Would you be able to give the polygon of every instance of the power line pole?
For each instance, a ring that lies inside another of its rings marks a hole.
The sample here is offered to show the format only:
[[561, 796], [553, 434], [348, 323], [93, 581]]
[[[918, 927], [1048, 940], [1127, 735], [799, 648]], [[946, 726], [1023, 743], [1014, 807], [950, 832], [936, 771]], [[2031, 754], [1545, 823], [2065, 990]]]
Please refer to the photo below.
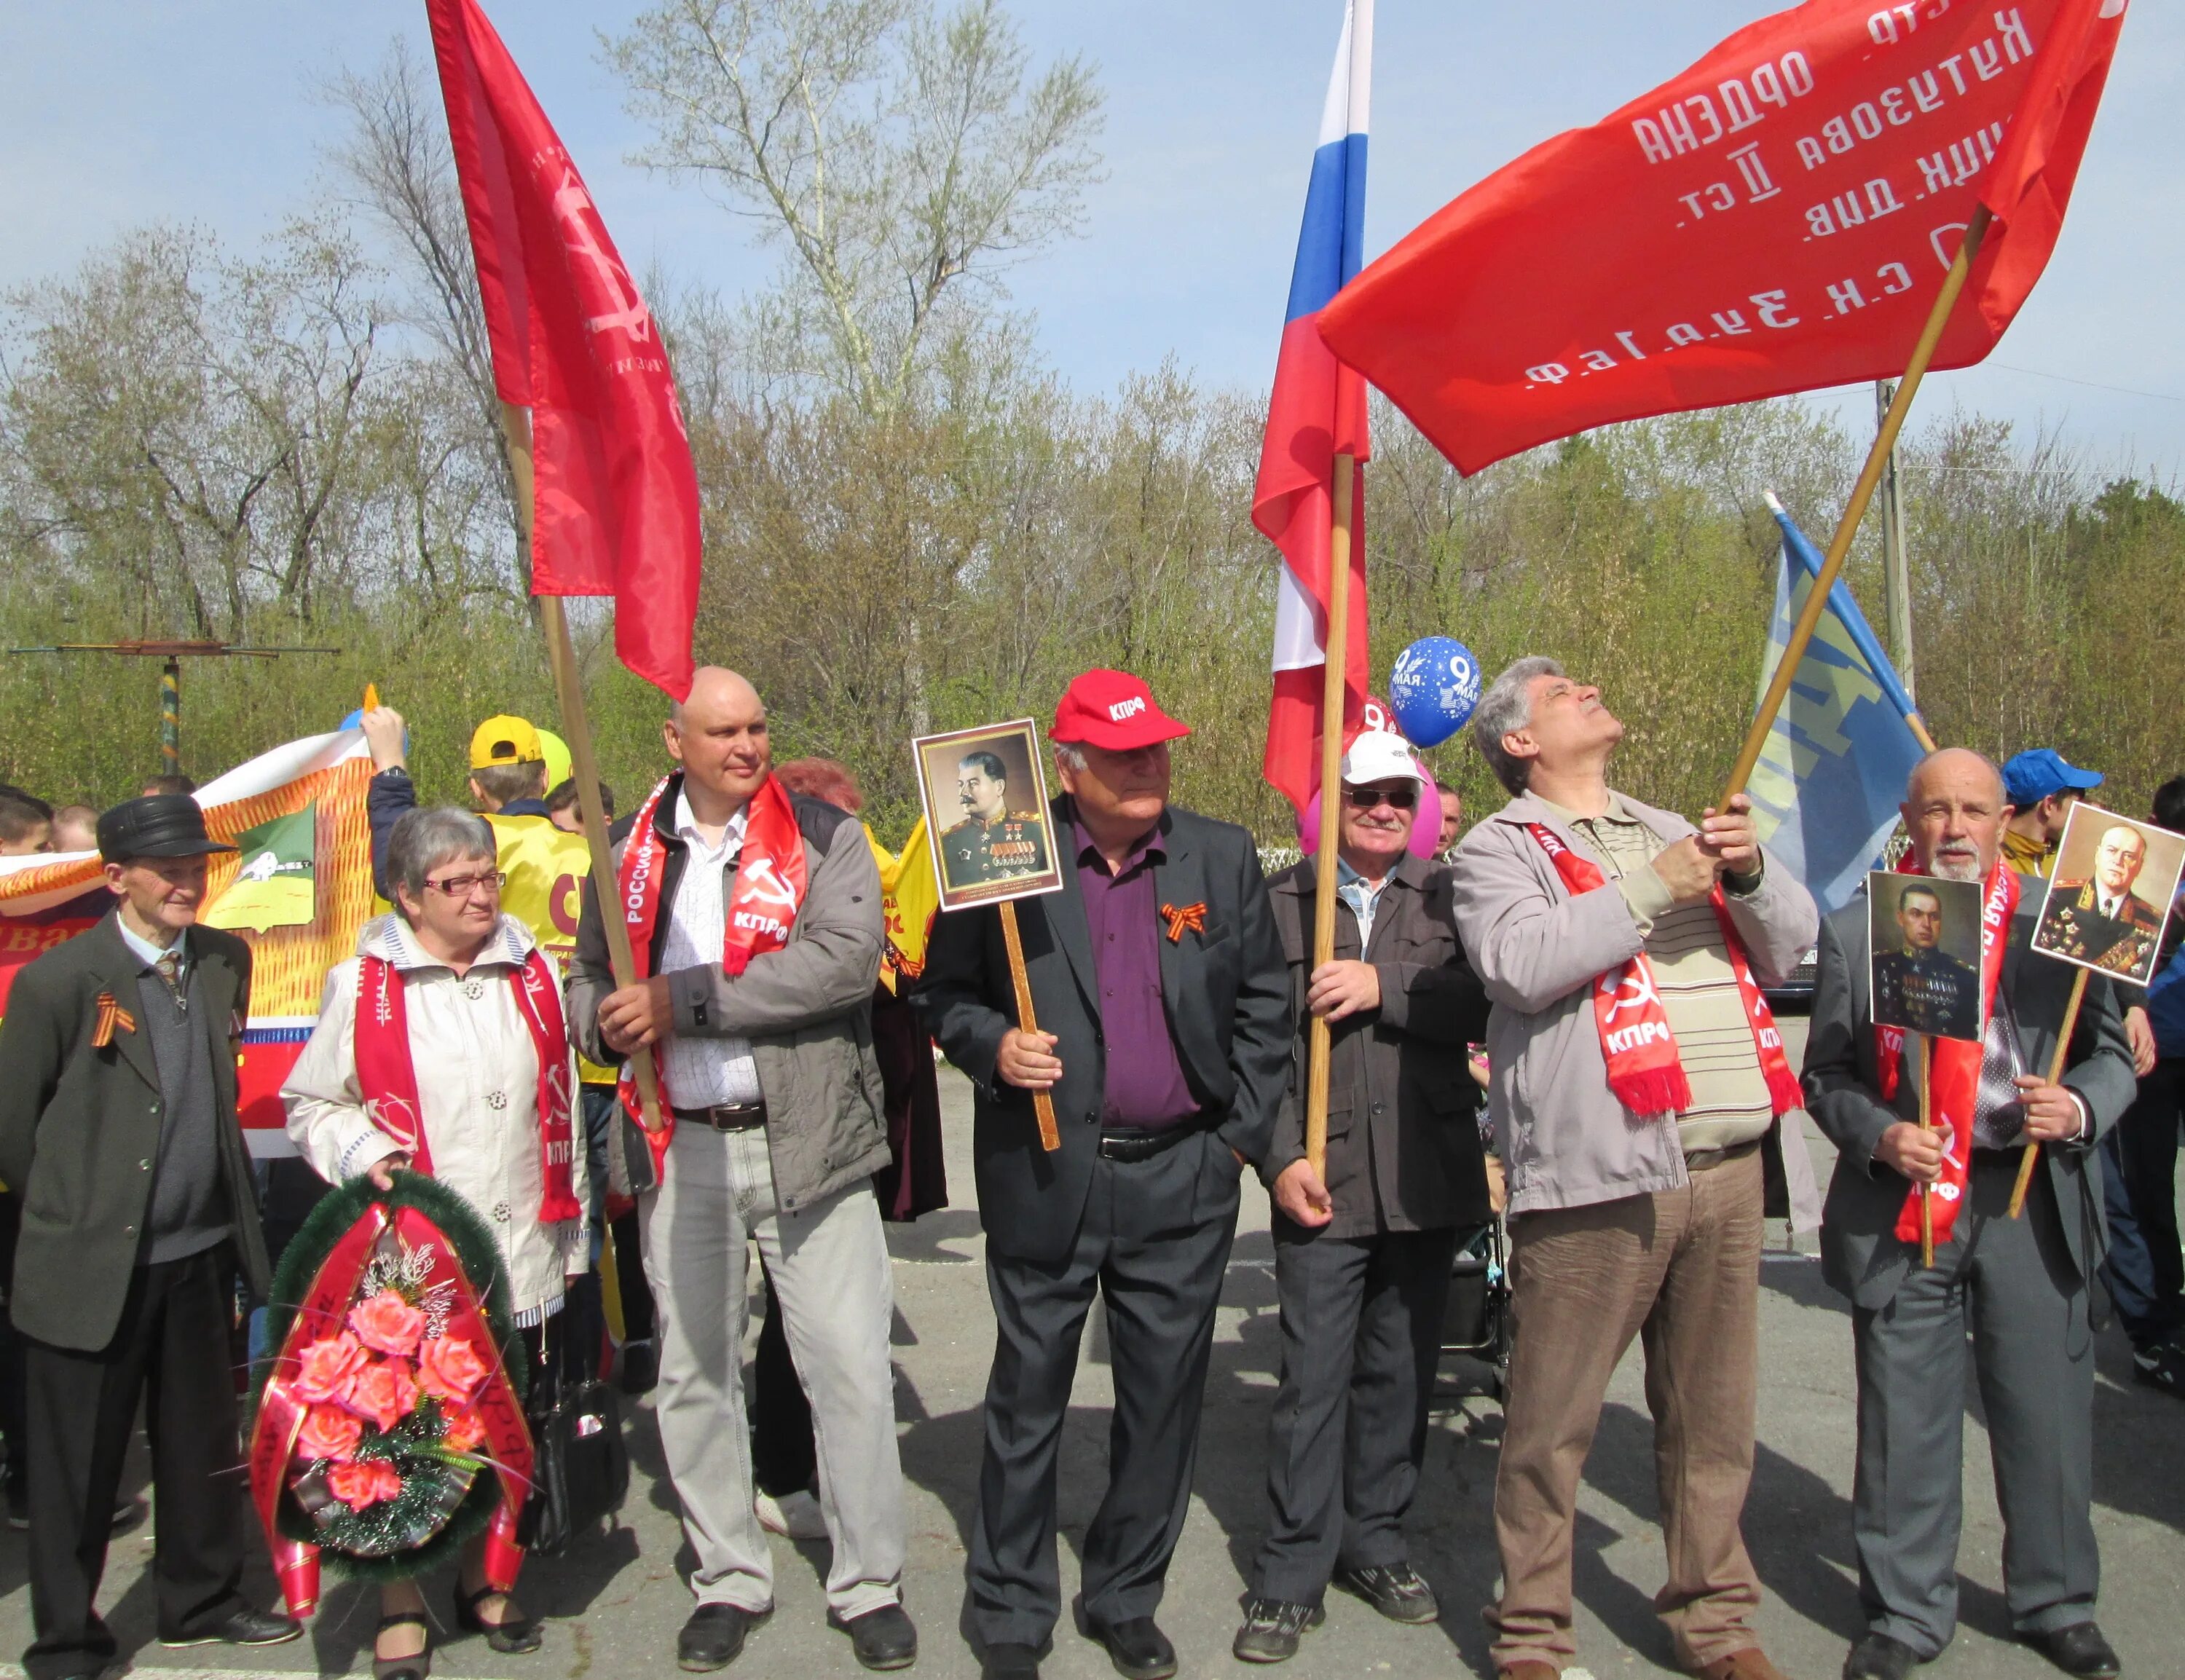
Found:
[[[1879, 488], [1880, 511], [1884, 554], [1885, 607], [1891, 657], [1906, 691], [1916, 698], [1908, 567], [1897, 449], [1892, 446], [1884, 467]], [[1886, 417], [1895, 394], [1895, 381], [1880, 380], [1875, 385], [1877, 425]]]

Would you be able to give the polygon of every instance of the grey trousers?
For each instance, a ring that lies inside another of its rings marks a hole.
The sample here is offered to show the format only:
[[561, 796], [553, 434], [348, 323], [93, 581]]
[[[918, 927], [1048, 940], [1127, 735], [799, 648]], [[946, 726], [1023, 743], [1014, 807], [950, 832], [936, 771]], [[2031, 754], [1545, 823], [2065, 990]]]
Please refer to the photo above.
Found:
[[1143, 1163], [1097, 1162], [1074, 1249], [1053, 1265], [988, 1252], [987, 1268], [998, 1337], [984, 1409], [985, 1447], [968, 1570], [970, 1623], [981, 1643], [1043, 1644], [1061, 1610], [1056, 1543], [1058, 1455], [1084, 1323], [1097, 1290], [1105, 1301], [1115, 1400], [1109, 1431], [1109, 1485], [1081, 1543], [1081, 1600], [1088, 1620], [1109, 1624], [1152, 1615], [1162, 1598], [1165, 1571], [1188, 1511], [1213, 1328], [1236, 1222], [1241, 1170], [1226, 1143], [1205, 1131]]
[[1914, 1269], [1886, 1307], [1854, 1310], [1858, 1434], [1853, 1508], [1862, 1605], [1869, 1625], [1931, 1660], [1954, 1637], [1958, 1599], [1956, 1560], [1962, 1522], [1962, 1434], [1966, 1360], [1971, 1359], [1990, 1432], [1994, 1475], [2005, 1531], [2003, 1560], [2006, 1600], [2017, 1633], [2055, 1632], [2093, 1619], [2099, 1562], [2090, 1516], [2094, 1352], [2087, 1292], [2069, 1258], [2048, 1174], [2037, 1171], [2020, 1221], [2007, 1217], [2019, 1153], [1977, 1149], [1952, 1242], [1937, 1247], [1934, 1270]]
[[1409, 1560], [1401, 1525], [1417, 1490], [1443, 1315], [1456, 1242], [1456, 1230], [1389, 1232], [1351, 1240], [1314, 1236], [1277, 1218], [1276, 1273], [1282, 1344], [1281, 1385], [1270, 1420], [1268, 1488], [1275, 1521], [1255, 1566], [1255, 1593], [1291, 1603], [1319, 1604], [1336, 1567], [1389, 1566]]
[[655, 1404], [668, 1467], [683, 1510], [684, 1532], [699, 1561], [690, 1585], [698, 1599], [763, 1612], [773, 1606], [773, 1577], [766, 1536], [755, 1517], [742, 1371], [749, 1241], [756, 1238], [780, 1302], [796, 1367], [811, 1402], [818, 1452], [819, 1495], [833, 1553], [826, 1587], [830, 1609], [845, 1620], [900, 1601], [907, 1542], [905, 1500], [897, 1448], [890, 1345], [893, 1309], [891, 1274], [876, 1201], [863, 1181], [792, 1214], [778, 1211], [764, 1130], [724, 1133], [688, 1124], [674, 1131], [662, 1186], [640, 1198], [645, 1270], [657, 1303], [660, 1369]]

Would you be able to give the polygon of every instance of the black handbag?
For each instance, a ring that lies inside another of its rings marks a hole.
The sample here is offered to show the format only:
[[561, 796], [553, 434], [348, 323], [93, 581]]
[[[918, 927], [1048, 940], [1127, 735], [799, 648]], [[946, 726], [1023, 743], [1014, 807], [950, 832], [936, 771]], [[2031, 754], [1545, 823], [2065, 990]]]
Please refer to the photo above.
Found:
[[589, 1376], [573, 1380], [563, 1371], [564, 1360], [556, 1356], [551, 1319], [542, 1329], [542, 1351], [528, 1410], [534, 1441], [534, 1486], [518, 1527], [518, 1542], [529, 1554], [557, 1557], [605, 1520], [611, 1524], [629, 1489], [629, 1464], [623, 1435], [620, 1397], [612, 1387]]

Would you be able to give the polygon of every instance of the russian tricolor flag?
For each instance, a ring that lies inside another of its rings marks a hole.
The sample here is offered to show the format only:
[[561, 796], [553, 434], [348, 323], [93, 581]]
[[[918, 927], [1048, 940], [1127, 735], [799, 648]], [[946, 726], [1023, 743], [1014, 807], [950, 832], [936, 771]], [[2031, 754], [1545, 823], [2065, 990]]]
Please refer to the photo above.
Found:
[[[1317, 789], [1329, 582], [1334, 456], [1347, 453], [1362, 463], [1369, 455], [1366, 383], [1325, 347], [1316, 328], [1316, 316], [1361, 268], [1373, 0], [1348, 0], [1315, 154], [1254, 499], [1253, 522], [1282, 553], [1273, 656], [1273, 696], [1263, 770], [1266, 779], [1302, 810]], [[1347, 735], [1358, 723], [1369, 682], [1361, 495], [1355, 502], [1344, 728]]]

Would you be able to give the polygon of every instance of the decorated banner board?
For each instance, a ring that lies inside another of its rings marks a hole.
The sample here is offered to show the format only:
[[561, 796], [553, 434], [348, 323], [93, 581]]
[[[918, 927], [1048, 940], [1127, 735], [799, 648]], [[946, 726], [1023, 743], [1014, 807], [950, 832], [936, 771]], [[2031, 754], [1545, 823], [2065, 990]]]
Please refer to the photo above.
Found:
[[2185, 870], [2185, 836], [2082, 801], [2074, 804], [2060, 842], [2033, 942], [2035, 951], [2143, 986], [2153, 978], [2164, 927]]
[[[292, 1155], [278, 1091], [318, 1018], [327, 971], [355, 952], [359, 930], [375, 909], [366, 796], [372, 764], [360, 731], [352, 728], [287, 743], [215, 779], [197, 794], [210, 835], [242, 849], [212, 857], [203, 921], [243, 936], [254, 952], [249, 1013], [238, 1058], [238, 1108], [252, 1153], [261, 1157]], [[0, 858], [0, 1013], [16, 974], [45, 951], [95, 924], [113, 906], [96, 852]]]
[[913, 747], [939, 893], [939, 908], [945, 912], [1059, 890], [1062, 884], [1060, 851], [1052, 826], [1035, 724], [1027, 719], [915, 740]]
[[1874, 1023], [1931, 1037], [1981, 1041], [1984, 1030], [1982, 989], [1980, 976], [1981, 884], [1879, 870], [1868, 875], [1871, 1013]]

